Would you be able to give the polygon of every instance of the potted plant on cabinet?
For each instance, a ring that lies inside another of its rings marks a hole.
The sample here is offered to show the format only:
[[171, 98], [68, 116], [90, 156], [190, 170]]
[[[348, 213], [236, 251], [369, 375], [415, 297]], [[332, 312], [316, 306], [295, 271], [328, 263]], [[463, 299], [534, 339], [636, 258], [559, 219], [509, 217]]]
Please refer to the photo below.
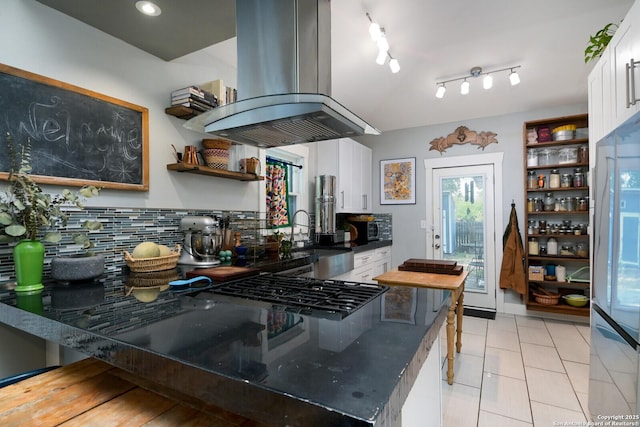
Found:
[[[43, 289], [42, 278], [44, 259], [44, 247], [43, 242], [56, 243], [62, 239], [61, 227], [66, 227], [68, 216], [61, 207], [66, 205], [83, 208], [82, 200], [99, 194], [99, 189], [94, 186], [85, 186], [75, 192], [65, 189], [59, 194], [53, 195], [46, 193], [30, 178], [31, 166], [31, 147], [30, 140], [19, 149], [10, 133], [6, 133], [6, 139], [10, 164], [8, 178], [8, 189], [4, 194], [0, 194], [0, 242], [13, 242], [18, 241], [13, 250], [17, 286], [16, 291], [31, 292]], [[89, 250], [93, 245], [85, 233], [79, 232], [73, 235], [74, 242]], [[98, 230], [103, 227], [99, 221], [84, 221], [83, 230]]]

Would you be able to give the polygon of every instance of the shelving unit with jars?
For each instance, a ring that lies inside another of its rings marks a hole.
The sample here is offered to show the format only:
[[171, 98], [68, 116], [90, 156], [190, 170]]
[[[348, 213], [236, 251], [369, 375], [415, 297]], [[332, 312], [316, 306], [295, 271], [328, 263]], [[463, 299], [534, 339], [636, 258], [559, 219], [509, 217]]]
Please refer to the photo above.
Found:
[[575, 294], [589, 296], [589, 185], [588, 166], [589, 162], [588, 133], [588, 115], [579, 115], [524, 122], [525, 208], [526, 239], [525, 246], [527, 282], [527, 309], [565, 314], [589, 316], [588, 304], [581, 307], [568, 304], [564, 296]]

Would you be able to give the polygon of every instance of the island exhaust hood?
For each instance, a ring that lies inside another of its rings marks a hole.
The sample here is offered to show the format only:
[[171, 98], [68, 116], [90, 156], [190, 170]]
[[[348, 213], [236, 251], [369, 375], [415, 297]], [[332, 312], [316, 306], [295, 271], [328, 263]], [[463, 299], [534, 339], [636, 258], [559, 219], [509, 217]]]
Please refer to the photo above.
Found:
[[236, 20], [238, 63], [238, 101], [215, 108], [188, 121], [185, 125], [188, 129], [217, 136], [241, 143], [263, 148], [274, 147], [370, 134], [380, 134], [378, 130], [368, 124], [331, 97], [331, 55], [330, 0], [236, 0]]

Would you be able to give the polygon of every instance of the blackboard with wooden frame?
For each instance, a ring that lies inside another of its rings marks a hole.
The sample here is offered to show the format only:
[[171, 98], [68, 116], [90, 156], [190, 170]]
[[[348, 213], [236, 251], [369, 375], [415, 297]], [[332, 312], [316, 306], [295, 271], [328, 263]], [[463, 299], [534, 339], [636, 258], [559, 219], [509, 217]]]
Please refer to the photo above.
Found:
[[99, 187], [125, 190], [148, 191], [149, 183], [148, 109], [143, 107], [33, 73], [0, 64], [0, 167], [0, 179], [7, 180], [10, 166], [5, 134], [10, 133], [20, 146], [31, 141], [32, 179], [39, 183], [72, 186], [94, 185]]

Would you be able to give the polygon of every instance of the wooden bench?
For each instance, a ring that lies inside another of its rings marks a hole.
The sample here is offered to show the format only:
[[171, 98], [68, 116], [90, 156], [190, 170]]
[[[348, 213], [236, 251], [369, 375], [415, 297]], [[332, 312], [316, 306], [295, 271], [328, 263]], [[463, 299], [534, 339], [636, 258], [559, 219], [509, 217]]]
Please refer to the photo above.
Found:
[[0, 389], [0, 425], [5, 426], [125, 426], [129, 427], [142, 426], [152, 427], [163, 426], [213, 426], [265, 427], [264, 425], [210, 405], [204, 404], [180, 393], [152, 383], [94, 358], [89, 358], [39, 375]]

